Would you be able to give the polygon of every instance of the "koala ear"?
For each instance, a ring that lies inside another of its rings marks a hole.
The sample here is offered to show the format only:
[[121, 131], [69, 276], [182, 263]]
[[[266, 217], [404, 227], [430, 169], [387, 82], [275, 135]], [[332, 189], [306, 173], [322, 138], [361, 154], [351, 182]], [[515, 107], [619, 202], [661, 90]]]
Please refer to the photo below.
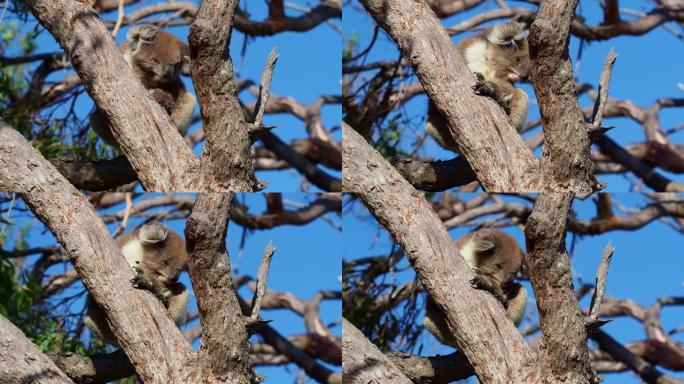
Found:
[[142, 44], [148, 44], [153, 42], [156, 36], [158, 29], [159, 28], [151, 24], [145, 24], [140, 26], [130, 29], [127, 34], [127, 38], [129, 42], [130, 49], [134, 52], [138, 50]]

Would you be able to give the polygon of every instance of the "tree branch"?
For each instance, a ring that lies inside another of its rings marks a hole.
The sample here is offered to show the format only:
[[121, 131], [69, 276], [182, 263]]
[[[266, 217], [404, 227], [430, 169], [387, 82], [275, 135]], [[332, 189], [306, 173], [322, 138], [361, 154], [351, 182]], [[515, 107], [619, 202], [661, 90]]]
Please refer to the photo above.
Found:
[[503, 382], [521, 382], [534, 383], [540, 378], [535, 354], [525, 342], [497, 300], [489, 293], [472, 288], [469, 282], [474, 275], [463, 258], [457, 257], [458, 251], [452, 239], [437, 216], [422, 195], [418, 194], [380, 155], [371, 148], [359, 134], [343, 123], [344, 146], [343, 150], [345, 167], [343, 183], [346, 191], [354, 191], [380, 224], [384, 226], [401, 247], [419, 278], [424, 288], [445, 316], [446, 323], [463, 351], [476, 370], [479, 380], [484, 383]]
[[191, 214], [188, 218], [185, 231], [189, 261], [188, 266], [189, 273], [200, 314], [203, 336], [199, 353], [204, 379], [213, 376], [219, 380], [226, 380], [238, 384], [249, 384], [253, 379], [253, 374], [249, 366], [248, 336], [241, 310], [234, 289], [229, 260], [226, 249], [226, 234], [228, 223], [230, 205], [233, 195], [229, 193], [201, 193], [197, 198]]
[[135, 289], [129, 284], [134, 274], [93, 207], [75, 188], [16, 131], [0, 123], [0, 152], [7, 155], [0, 158], [0, 190], [18, 192], [36, 217], [45, 224], [60, 242], [87, 289], [104, 312], [119, 345], [126, 353], [136, 367], [137, 372], [147, 383], [165, 383], [177, 381], [192, 383], [187, 375], [194, 369], [196, 354], [184, 339], [159, 300], [148, 292]]
[[538, 196], [531, 214], [525, 226], [525, 234], [528, 255], [527, 259], [530, 278], [536, 297], [540, 321], [543, 331], [542, 336], [541, 361], [545, 372], [560, 381], [593, 384], [594, 375], [591, 369], [584, 319], [574, 293], [569, 260], [565, 248], [565, 238], [568, 215], [573, 199], [572, 193], [543, 193]]
[[440, 21], [425, 3], [406, 0], [361, 0], [362, 4], [379, 25], [396, 41], [403, 55], [410, 63], [428, 95], [447, 122], [454, 139], [478, 177], [479, 182], [485, 190], [493, 192], [528, 191], [539, 190], [546, 187], [553, 189], [555, 184], [542, 184], [538, 172], [539, 164], [513, 127], [505, 113], [493, 100], [478, 96], [470, 90], [476, 79], [467, 68]]
[[549, 0], [541, 3], [536, 17], [530, 28], [529, 35], [530, 56], [532, 60], [531, 76], [544, 126], [544, 148], [541, 161], [546, 189], [560, 192], [567, 191], [586, 194], [601, 188], [594, 175], [593, 164], [590, 157], [590, 143], [583, 116], [575, 96], [575, 79], [568, 50], [570, 24], [573, 18], [577, 0]]
[[206, 142], [201, 162], [205, 168], [210, 170], [219, 185], [231, 191], [260, 191], [265, 185], [259, 183], [254, 174], [253, 163], [247, 126], [237, 96], [232, 62], [228, 53], [234, 13], [238, 1], [232, 0], [209, 0], [202, 2], [190, 30], [189, 37], [191, 63], [190, 68], [197, 97], [199, 102]]
[[91, 96], [110, 123], [114, 136], [146, 189], [157, 191], [184, 190], [195, 190], [199, 187], [192, 173], [199, 163], [180, 136], [164, 110], [150, 95], [135, 77], [131, 69], [125, 62], [108, 31], [88, 2], [77, 2], [62, 0], [47, 2], [31, 0], [26, 3], [37, 20], [49, 30], [68, 55], [75, 70]]
[[31, 341], [27, 339], [23, 332], [4, 317], [0, 316], [0, 371], [2, 375], [1, 379], [3, 383], [28, 383], [65, 384], [74, 382], [63, 372], [59, 369], [57, 365], [38, 349]]

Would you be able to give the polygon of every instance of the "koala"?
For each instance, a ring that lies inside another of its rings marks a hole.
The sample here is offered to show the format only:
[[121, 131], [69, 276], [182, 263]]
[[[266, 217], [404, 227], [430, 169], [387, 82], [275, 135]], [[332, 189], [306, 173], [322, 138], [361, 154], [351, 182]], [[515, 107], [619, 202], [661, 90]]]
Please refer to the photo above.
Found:
[[[458, 44], [457, 49], [465, 61], [469, 69], [476, 77], [477, 81], [473, 88], [476, 94], [489, 97], [498, 103], [504, 110], [519, 133], [524, 128], [528, 109], [528, 97], [524, 90], [514, 87], [515, 83], [525, 80], [529, 75], [531, 67], [528, 44], [522, 25], [516, 22], [509, 22], [496, 24], [483, 33], [466, 39]], [[460, 152], [453, 138], [445, 120], [432, 101], [428, 101], [428, 117], [425, 125], [428, 132], [442, 147], [456, 152]]]
[[[527, 298], [527, 290], [521, 285], [513, 281], [518, 271], [522, 266], [525, 255], [514, 238], [499, 230], [490, 228], [484, 228], [466, 235], [456, 241], [456, 245], [461, 255], [476, 275], [471, 281], [473, 287], [485, 290], [491, 293], [501, 302], [510, 318], [518, 326], [524, 315]], [[455, 338], [451, 334], [445, 321], [444, 317], [432, 299], [428, 297], [426, 304], [426, 313], [424, 319], [424, 325], [441, 343], [458, 348]]]
[[[152, 223], [144, 225], [131, 232], [125, 233], [116, 241], [128, 263], [137, 274], [131, 281], [134, 287], [148, 290], [161, 300], [174, 322], [179, 326], [185, 323], [188, 298], [188, 291], [184, 284], [177, 281], [181, 271], [187, 268], [187, 256], [185, 248], [185, 243], [177, 234], [161, 224]], [[110, 344], [116, 344], [114, 336], [107, 323], [104, 313], [89, 294], [86, 301], [87, 312], [85, 322], [92, 332]]]
[[[131, 29], [127, 35], [127, 41], [118, 48], [139, 80], [152, 96], [165, 110], [181, 135], [185, 134], [191, 122], [196, 102], [195, 97], [187, 91], [180, 77], [183, 65], [189, 62], [189, 49], [185, 44], [173, 35], [150, 24], [146, 24]], [[119, 148], [106, 119], [100, 110], [96, 109], [90, 116], [91, 127], [104, 142], [118, 149]]]

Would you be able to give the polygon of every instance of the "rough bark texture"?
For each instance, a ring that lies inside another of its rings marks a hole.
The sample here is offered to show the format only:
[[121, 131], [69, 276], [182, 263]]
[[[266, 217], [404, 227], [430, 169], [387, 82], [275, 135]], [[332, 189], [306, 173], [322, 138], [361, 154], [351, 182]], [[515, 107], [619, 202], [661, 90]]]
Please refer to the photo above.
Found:
[[113, 133], [145, 188], [150, 191], [194, 190], [198, 188], [197, 180], [191, 175], [199, 163], [179, 134], [162, 107], [153, 99], [136, 78], [118, 50], [108, 31], [88, 2], [67, 0], [47, 1], [30, 0], [25, 2], [37, 20], [48, 29], [68, 55], [75, 70], [98, 107], [111, 123]]
[[343, 180], [345, 189], [356, 193], [382, 226], [386, 228], [401, 247], [427, 292], [445, 315], [447, 323], [462, 350], [469, 359], [482, 383], [536, 383], [539, 379], [536, 357], [506, 314], [498, 301], [490, 293], [472, 288], [469, 282], [473, 277], [473, 273], [463, 259], [452, 256], [459, 251], [438, 217], [429, 204], [391, 165], [369, 146], [359, 134], [343, 123], [343, 157], [346, 167]]
[[105, 354], [98, 354], [90, 356], [83, 356], [70, 352], [51, 352], [47, 354], [55, 363], [60, 368], [71, 378], [77, 383], [102, 384], [131, 376], [135, 374], [135, 368], [121, 349]]
[[590, 158], [590, 143], [584, 118], [575, 95], [575, 79], [568, 51], [570, 36], [569, 32], [578, 0], [551, 0], [541, 2], [535, 21], [531, 25], [528, 38], [532, 63], [531, 77], [539, 106], [544, 131], [544, 147], [541, 161], [544, 178], [544, 188], [551, 191], [583, 193], [590, 193], [599, 188], [593, 173], [593, 164]]
[[190, 30], [189, 38], [191, 62], [190, 68], [194, 85], [200, 108], [206, 140], [202, 160], [203, 168], [210, 169], [217, 183], [221, 186], [233, 191], [254, 191], [262, 188], [255, 178], [247, 126], [237, 98], [232, 62], [228, 54], [234, 12], [237, 0], [209, 0], [202, 2]]
[[414, 383], [437, 384], [445, 384], [464, 379], [475, 374], [472, 366], [462, 352], [458, 351], [444, 356], [425, 357], [415, 356], [403, 353], [393, 352], [387, 354], [388, 358]]
[[76, 188], [83, 189], [90, 191], [103, 191], [118, 187], [139, 180], [129, 161], [123, 155], [110, 160], [98, 160], [94, 161], [59, 158], [50, 159], [50, 161]]
[[492, 192], [537, 191], [542, 189], [541, 179], [538, 174], [539, 163], [521, 139], [502, 109], [489, 98], [477, 96], [471, 89], [476, 79], [470, 72], [461, 58], [440, 21], [425, 3], [406, 0], [361, 0], [362, 4], [379, 25], [396, 41], [403, 54], [411, 64], [426, 92], [447, 121], [452, 134], [485, 190]]
[[4, 317], [0, 316], [0, 384], [34, 383], [49, 384], [58, 384], [74, 383], [71, 379], [55, 365], [53, 361], [45, 355], [34, 345], [26, 337], [21, 330], [16, 327]]
[[235, 293], [225, 241], [229, 217], [229, 211], [233, 194], [211, 193], [198, 195], [195, 204], [186, 224], [185, 234], [187, 243], [189, 272], [200, 315], [200, 320], [203, 332], [202, 341], [199, 352], [202, 375], [206, 380], [212, 376], [222, 382], [245, 384], [250, 383], [251, 371], [249, 364], [249, 353], [248, 336], [240, 307]]
[[343, 318], [343, 376], [345, 384], [389, 383], [406, 384], [412, 384], [412, 381], [407, 378], [396, 366], [351, 323]]
[[456, 158], [444, 161], [436, 161], [430, 162], [413, 159], [399, 159], [391, 162], [407, 181], [417, 189], [428, 191], [443, 191], [457, 186], [464, 185], [477, 180], [477, 176], [463, 156], [458, 156]]
[[535, 294], [542, 330], [542, 345], [540, 349], [541, 359], [544, 374], [549, 383], [594, 383], [591, 367], [584, 319], [573, 288], [571, 267], [565, 248], [565, 239], [567, 220], [574, 196], [570, 193], [544, 193], [537, 198], [532, 212], [525, 225], [525, 233], [528, 256], [528, 265], [530, 278]]
[[20, 193], [25, 203], [39, 220], [46, 225], [62, 245], [87, 289], [105, 312], [110, 326], [117, 338], [118, 343], [136, 367], [137, 373], [148, 383], [192, 383], [197, 378], [188, 374], [195, 364], [196, 354], [184, 339], [159, 300], [148, 292], [135, 289], [129, 284], [134, 274], [97, 213], [86, 199], [46, 160], [16, 131], [5, 125], [0, 128], [0, 190]]

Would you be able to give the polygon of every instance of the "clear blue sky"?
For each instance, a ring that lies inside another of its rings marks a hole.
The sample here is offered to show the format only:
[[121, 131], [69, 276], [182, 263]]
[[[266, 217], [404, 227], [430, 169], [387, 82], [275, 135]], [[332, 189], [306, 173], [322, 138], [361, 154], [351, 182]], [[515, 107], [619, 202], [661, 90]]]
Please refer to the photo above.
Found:
[[[273, 76], [271, 90], [273, 96], [289, 96], [304, 104], [310, 104], [323, 95], [339, 95], [341, 75], [341, 34], [329, 25], [322, 24], [311, 30], [303, 33], [286, 32], [271, 36], [250, 38], [243, 56], [242, 52], [245, 35], [233, 29], [230, 50], [238, 79], [250, 79], [259, 83], [265, 60], [274, 47], [280, 55]], [[266, 115], [264, 124], [277, 126], [274, 132], [286, 142], [307, 136], [304, 123], [288, 114]], [[268, 182], [269, 186], [266, 191], [299, 191], [301, 176], [295, 169], [281, 171], [261, 171], [256, 173], [259, 178]], [[341, 116], [341, 105], [325, 105], [322, 110], [322, 122], [327, 129], [336, 128], [332, 134], [336, 140], [341, 140], [341, 132], [339, 127]], [[36, 53], [51, 52], [61, 50], [52, 36], [46, 31], [38, 37]], [[267, 14], [266, 2], [256, 1], [248, 3], [248, 10], [252, 20], [263, 20]], [[76, 114], [85, 118], [90, 113], [93, 103], [86, 93], [76, 105]], [[189, 26], [166, 28], [187, 43]], [[146, 0], [126, 8], [129, 12], [138, 8], [160, 2]], [[49, 80], [60, 80], [65, 74], [70, 75], [74, 71], [58, 71], [50, 76]], [[128, 27], [122, 27], [116, 42], [123, 43]], [[241, 93], [241, 100], [248, 102], [255, 100], [247, 91]], [[57, 110], [55, 117], [63, 116], [71, 106], [67, 105]], [[33, 29], [36, 21], [31, 17], [25, 25], [25, 30]], [[297, 0], [291, 2], [300, 6], [311, 7], [308, 1]], [[184, 81], [189, 90], [194, 94], [190, 78], [185, 76]], [[116, 12], [110, 12], [103, 19], [109, 21], [115, 20]], [[302, 13], [286, 8], [286, 15], [297, 16]], [[14, 15], [6, 14], [3, 23], [14, 20]], [[341, 24], [340, 19], [333, 19], [329, 21], [339, 28]], [[324, 168], [329, 174], [340, 177], [340, 173]], [[15, 54], [14, 50], [8, 49], [4, 54], [9, 56]], [[310, 191], [315, 193], [319, 189], [312, 185]], [[190, 133], [198, 127], [199, 123], [190, 128]], [[195, 114], [199, 113], [198, 106]]]
[[[657, 28], [645, 35], [636, 37], [620, 37], [602, 42], [595, 41], [585, 44], [581, 59], [578, 60], [579, 40], [573, 36], [569, 49], [578, 81], [596, 86], [604, 60], [611, 47], [615, 48], [618, 55], [610, 85], [610, 96], [622, 100], [631, 100], [641, 107], [647, 107], [660, 98], [675, 97], [680, 98], [684, 96], [677, 86], [684, 79], [683, 53], [684, 43], [662, 28]], [[358, 51], [367, 47], [372, 36], [373, 20], [363, 10], [357, 0], [353, 0], [345, 7], [343, 19], [345, 41], [354, 35], [358, 40]], [[416, 136], [425, 132], [423, 124], [426, 114], [427, 96], [421, 95], [415, 97], [396, 113], [402, 113], [407, 120], [406, 138], [400, 147], [404, 149], [411, 148]], [[622, 145], [645, 141], [642, 127], [626, 118], [607, 119], [604, 124], [617, 126], [607, 134]], [[378, 34], [377, 42], [369, 54], [366, 63], [384, 60], [397, 60], [399, 54], [395, 44], [384, 31]], [[602, 22], [602, 13], [598, 1], [581, 0], [578, 9], [591, 26]], [[661, 111], [661, 125], [663, 130], [668, 130], [684, 123], [684, 113], [681, 108], [666, 108]], [[495, 1], [486, 1], [481, 5], [461, 14], [443, 19], [445, 26], [452, 26], [475, 15], [498, 7]], [[418, 155], [427, 158], [445, 159], [453, 157], [452, 153], [441, 149], [429, 136]], [[624, 176], [601, 175], [600, 178], [608, 183], [607, 191], [629, 192], [629, 184]], [[521, 85], [531, 98], [527, 121], [539, 118], [538, 106], [530, 83]], [[646, 12], [654, 7], [651, 1], [620, 2], [621, 7], [629, 7], [634, 10]], [[679, 144], [684, 144], [684, 132], [680, 131], [670, 137], [672, 141]], [[517, 1], [507, 1], [510, 7], [536, 7]], [[585, 96], [579, 100], [582, 107], [593, 106], [593, 101]], [[658, 170], [664, 175], [680, 182], [684, 181], [684, 176], [671, 174]], [[454, 37], [456, 43], [469, 34], [461, 34]], [[414, 76], [405, 83], [417, 80]], [[678, 26], [673, 25], [674, 29], [682, 32]], [[626, 21], [633, 16], [623, 16]], [[540, 156], [540, 149], [535, 153]], [[629, 179], [635, 177], [630, 174]]]
[[[598, 264], [604, 248], [609, 241], [616, 247], [608, 274], [606, 295], [621, 299], [630, 299], [644, 306], [651, 306], [657, 298], [667, 296], [682, 296], [684, 277], [681, 266], [681, 253], [682, 235], [658, 220], [635, 232], [615, 231], [596, 236], [578, 237], [572, 258], [573, 280], [576, 287], [582, 282], [594, 284]], [[344, 259], [351, 259], [390, 254], [392, 240], [388, 234], [359, 203], [352, 214], [344, 214]], [[643, 340], [645, 336], [641, 324], [630, 318], [620, 317], [603, 327], [607, 332], [622, 343]], [[684, 314], [681, 307], [673, 306], [662, 311], [663, 328], [667, 331], [684, 324]], [[429, 332], [424, 332], [422, 340], [424, 355], [449, 353], [454, 350], [438, 343]], [[621, 204], [627, 209], [639, 208], [648, 202], [644, 196], [636, 194], [614, 194], [614, 201]], [[579, 219], [588, 219], [595, 216], [595, 204], [591, 201], [575, 200], [573, 208]], [[640, 383], [636, 375], [628, 373], [606, 375], [606, 384]], [[393, 275], [398, 284], [415, 279], [415, 273], [409, 268]], [[519, 227], [503, 228], [524, 246], [524, 235]], [[468, 227], [458, 227], [449, 232], [455, 240], [473, 229]], [[537, 319], [535, 303], [528, 301], [527, 311], [534, 309], [534, 323]], [[684, 335], [680, 333], [672, 337], [677, 342], [684, 342]], [[590, 300], [589, 295], [580, 303], [584, 309], [588, 307]], [[521, 202], [520, 199], [502, 196], [503, 201]], [[675, 377], [684, 378], [684, 373], [666, 372]], [[569, 247], [574, 235], [568, 234], [566, 241]], [[404, 258], [399, 266], [409, 266]], [[525, 282], [528, 292], [532, 292], [529, 282]], [[530, 324], [525, 319], [520, 329]], [[403, 268], [397, 267], [397, 272]]]
[[[234, 223], [229, 224], [227, 244], [234, 276], [241, 274], [255, 276], [264, 249], [270, 240], [277, 248], [271, 266], [268, 281], [268, 288], [281, 292], [290, 292], [302, 300], [309, 300], [318, 292], [324, 290], [340, 290], [341, 260], [341, 232], [320, 218], [305, 226], [282, 226], [268, 230], [247, 231], [245, 239], [244, 248], [240, 250], [243, 228]], [[306, 333], [302, 318], [287, 310], [264, 310], [261, 318], [273, 320], [271, 325], [284, 336]], [[27, 241], [30, 247], [55, 245], [56, 241], [40, 222], [29, 216], [16, 221], [19, 228], [30, 227]], [[290, 364], [290, 370], [283, 367], [257, 367], [257, 373], [266, 375], [268, 383], [294, 382], [299, 369]], [[339, 321], [341, 317], [341, 301], [326, 300], [319, 306], [323, 323], [328, 324]], [[262, 194], [237, 194], [236, 198], [245, 203], [252, 214], [263, 212], [265, 208], [265, 200]], [[303, 204], [315, 199], [315, 195], [297, 194], [283, 194], [283, 200]], [[57, 303], [60, 298], [70, 296], [84, 289], [80, 280], [52, 300]], [[164, 222], [183, 237], [185, 219]], [[60, 274], [68, 268], [69, 264], [58, 264], [48, 269], [48, 274]], [[184, 272], [180, 279], [186, 286], [191, 287], [188, 275]], [[197, 309], [195, 299], [192, 295], [188, 311], [193, 312]], [[253, 293], [244, 288], [239, 292], [250, 301]], [[337, 224], [342, 223], [338, 215], [329, 213], [328, 217]], [[80, 299], [70, 311], [77, 311], [82, 307], [84, 299]], [[140, 223], [140, 219], [132, 219], [127, 228], [132, 229]], [[336, 326], [329, 329], [337, 336], [341, 336], [341, 328]], [[120, 204], [106, 213], [120, 212], [123, 208]], [[3, 246], [11, 250], [16, 245], [10, 241]], [[249, 341], [258, 342], [260, 337], [256, 335]], [[200, 322], [196, 321], [189, 324], [190, 329]], [[331, 369], [339, 371], [339, 367], [327, 365]], [[110, 234], [117, 226], [110, 226]], [[193, 347], [199, 348], [199, 341]], [[19, 200], [18, 206], [23, 206]]]

